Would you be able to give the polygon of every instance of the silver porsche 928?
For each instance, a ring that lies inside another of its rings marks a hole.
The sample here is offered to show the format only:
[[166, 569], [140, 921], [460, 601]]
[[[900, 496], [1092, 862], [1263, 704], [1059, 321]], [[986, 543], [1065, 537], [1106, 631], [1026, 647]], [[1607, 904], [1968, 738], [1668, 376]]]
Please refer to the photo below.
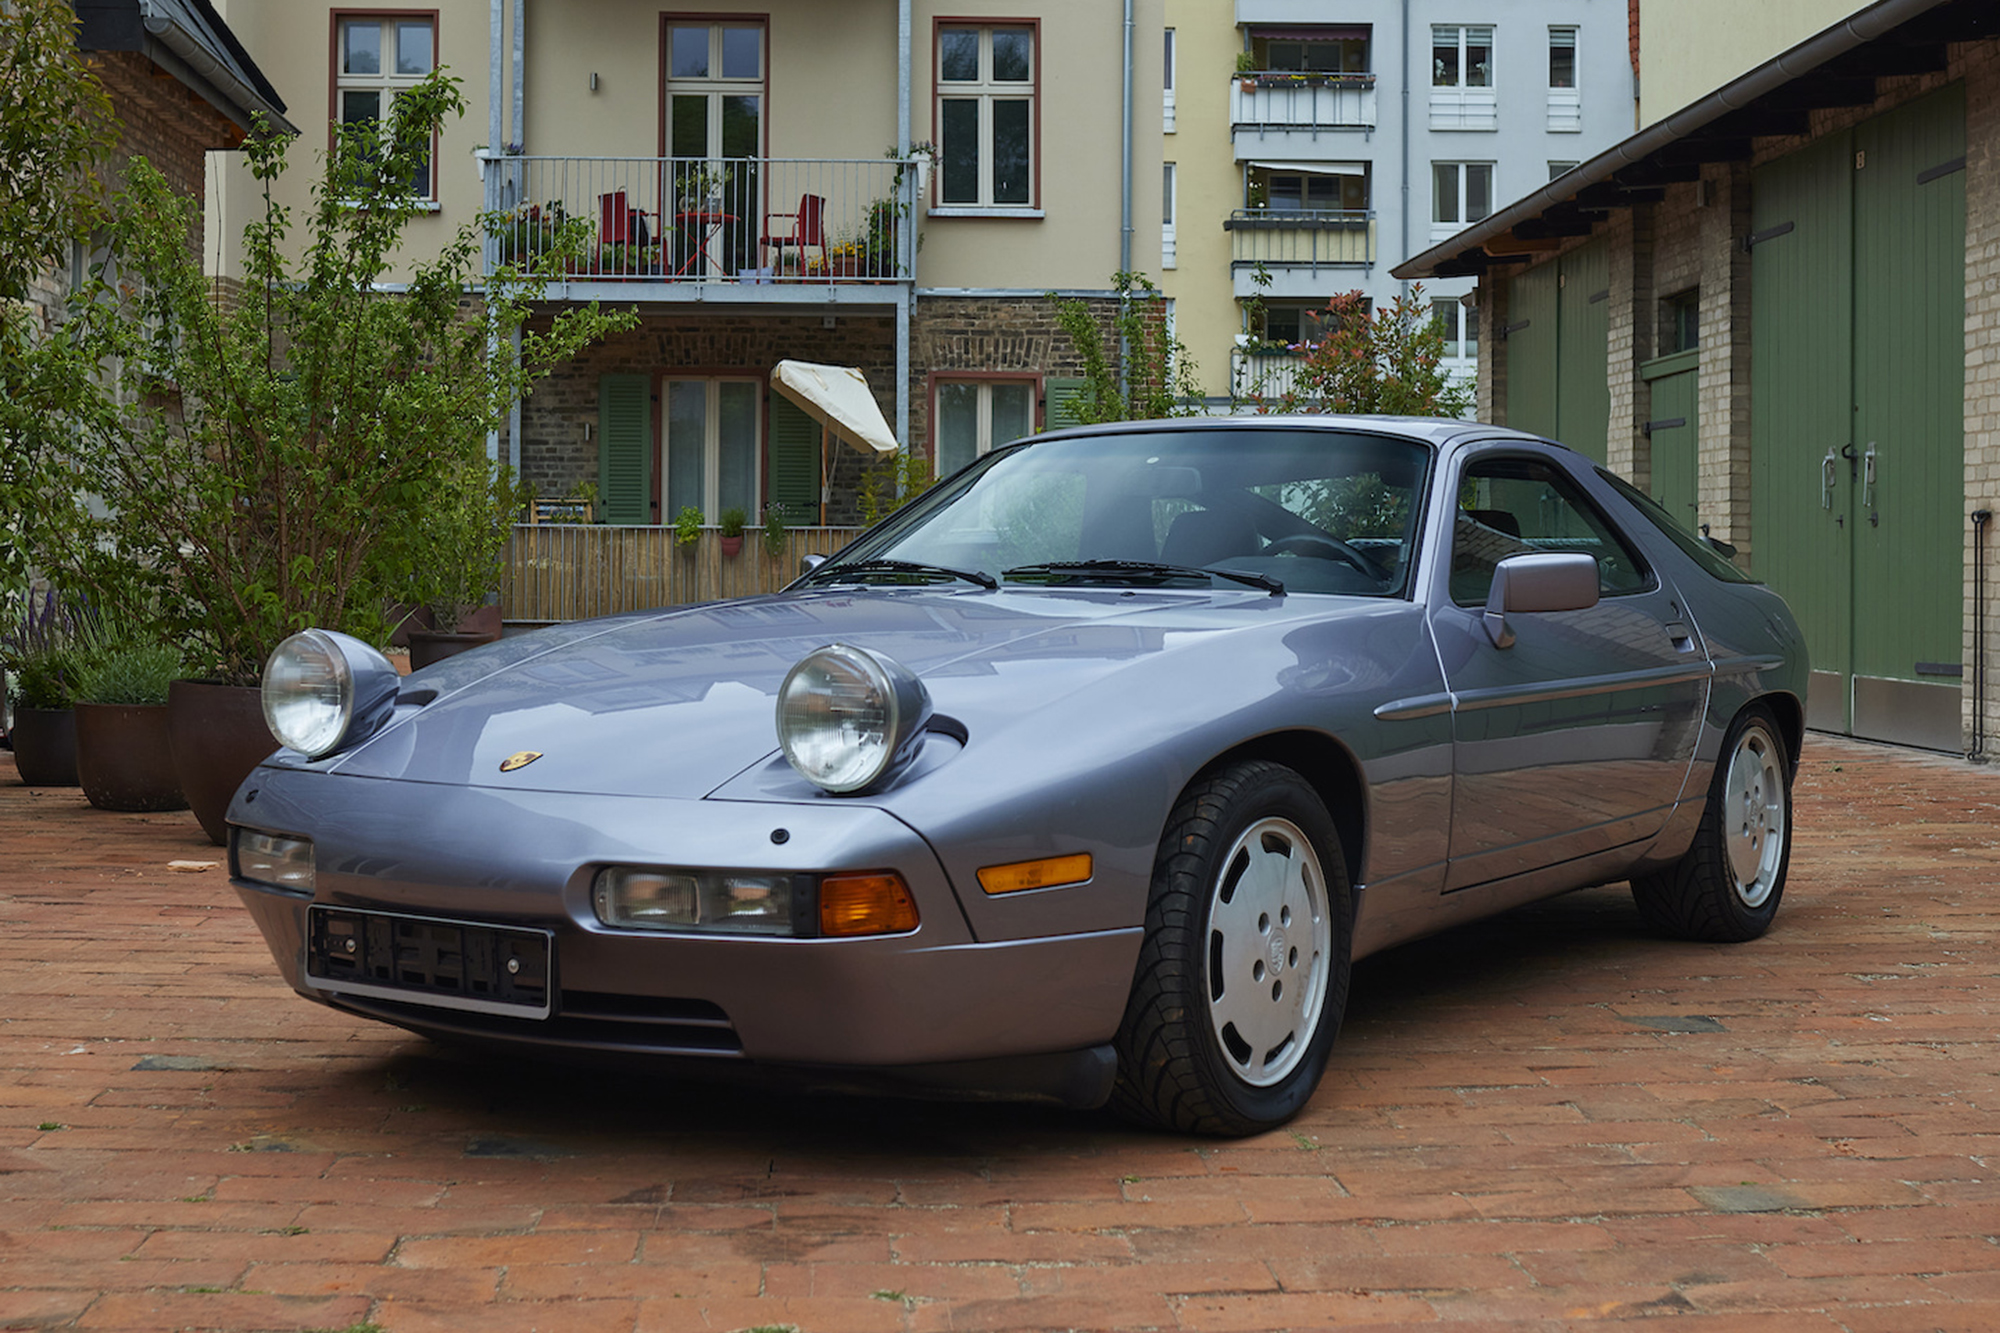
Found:
[[445, 1040], [921, 1089], [1016, 1093], [1117, 1110], [1165, 1129], [1229, 1135], [1271, 1128], [1301, 1109], [1325, 1071], [1357, 957], [1579, 886], [1627, 880], [1646, 921], [1678, 937], [1740, 942], [1766, 931], [1784, 893], [1808, 660], [1786, 605], [1621, 480], [1553, 442], [1457, 420], [1267, 417], [1136, 423], [1047, 434], [982, 456], [776, 595], [633, 614], [523, 633], [408, 676], [355, 639], [310, 629], [274, 654], [263, 690], [280, 751], [250, 776], [231, 805], [231, 875], [289, 983], [308, 999]]

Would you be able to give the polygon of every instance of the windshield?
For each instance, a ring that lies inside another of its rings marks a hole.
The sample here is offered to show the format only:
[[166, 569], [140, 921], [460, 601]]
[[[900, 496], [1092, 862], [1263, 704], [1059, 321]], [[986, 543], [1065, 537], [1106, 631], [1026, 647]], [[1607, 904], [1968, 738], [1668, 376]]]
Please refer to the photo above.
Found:
[[1393, 596], [1405, 589], [1430, 449], [1412, 441], [1345, 430], [1273, 428], [1118, 433], [1051, 440], [999, 451], [947, 481], [806, 577], [806, 586], [855, 581], [980, 583], [979, 575], [1012, 584], [1207, 584], [1218, 574], [1235, 584], [1280, 585], [1285, 592]]

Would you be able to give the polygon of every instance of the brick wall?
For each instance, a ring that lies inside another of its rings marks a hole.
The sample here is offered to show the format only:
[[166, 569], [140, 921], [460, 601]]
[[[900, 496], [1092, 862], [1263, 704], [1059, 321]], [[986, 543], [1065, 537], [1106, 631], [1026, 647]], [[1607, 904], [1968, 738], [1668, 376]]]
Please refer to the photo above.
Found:
[[[2000, 40], [1953, 48], [1953, 69], [1967, 79], [1965, 196], [1967, 217], [1965, 321], [1966, 345], [1964, 438], [1965, 498], [1967, 514], [1983, 509], [2000, 518]], [[1969, 541], [1981, 543], [1969, 553], [1965, 587], [1964, 635], [1966, 668], [1963, 719], [1969, 747], [1975, 735], [1988, 750], [2000, 728], [2000, 700], [1995, 700], [1995, 665], [2000, 663], [2000, 522], [1989, 520], [1982, 535], [1967, 521]], [[1975, 601], [1975, 562], [1984, 568], [1985, 604], [1982, 617]], [[1974, 673], [1984, 666], [1984, 681]]]

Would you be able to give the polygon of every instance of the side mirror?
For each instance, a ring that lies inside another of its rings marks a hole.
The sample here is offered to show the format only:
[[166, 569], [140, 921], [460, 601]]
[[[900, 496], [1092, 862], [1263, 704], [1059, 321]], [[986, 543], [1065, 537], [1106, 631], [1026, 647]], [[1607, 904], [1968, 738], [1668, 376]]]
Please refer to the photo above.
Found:
[[1596, 559], [1586, 553], [1536, 552], [1504, 558], [1496, 567], [1483, 616], [1483, 624], [1496, 647], [1510, 648], [1515, 637], [1505, 618], [1508, 612], [1532, 613], [1583, 610], [1598, 604], [1600, 580]]
[[828, 557], [824, 555], [815, 553], [809, 553], [800, 558], [800, 574], [802, 575], [810, 573], [821, 565], [825, 563]]

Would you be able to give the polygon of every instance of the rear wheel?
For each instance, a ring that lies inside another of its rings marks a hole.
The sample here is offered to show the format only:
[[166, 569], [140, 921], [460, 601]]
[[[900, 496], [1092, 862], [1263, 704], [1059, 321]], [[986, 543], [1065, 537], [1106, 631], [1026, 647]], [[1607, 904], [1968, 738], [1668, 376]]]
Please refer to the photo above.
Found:
[[1634, 900], [1644, 918], [1658, 929], [1681, 938], [1715, 942], [1741, 942], [1763, 935], [1775, 916], [1783, 891], [1789, 860], [1791, 824], [1790, 761], [1782, 734], [1770, 712], [1760, 704], [1744, 711], [1730, 728], [1693, 844], [1673, 867], [1632, 881]]
[[1322, 801], [1297, 772], [1259, 760], [1233, 766], [1192, 787], [1173, 812], [1156, 857], [1140, 962], [1117, 1041], [1119, 1064], [1112, 1104], [1122, 1115], [1167, 1129], [1217, 1135], [1247, 1135], [1280, 1125], [1303, 1106], [1320, 1080], [1344, 1010], [1349, 978], [1350, 894], [1336, 832]]

